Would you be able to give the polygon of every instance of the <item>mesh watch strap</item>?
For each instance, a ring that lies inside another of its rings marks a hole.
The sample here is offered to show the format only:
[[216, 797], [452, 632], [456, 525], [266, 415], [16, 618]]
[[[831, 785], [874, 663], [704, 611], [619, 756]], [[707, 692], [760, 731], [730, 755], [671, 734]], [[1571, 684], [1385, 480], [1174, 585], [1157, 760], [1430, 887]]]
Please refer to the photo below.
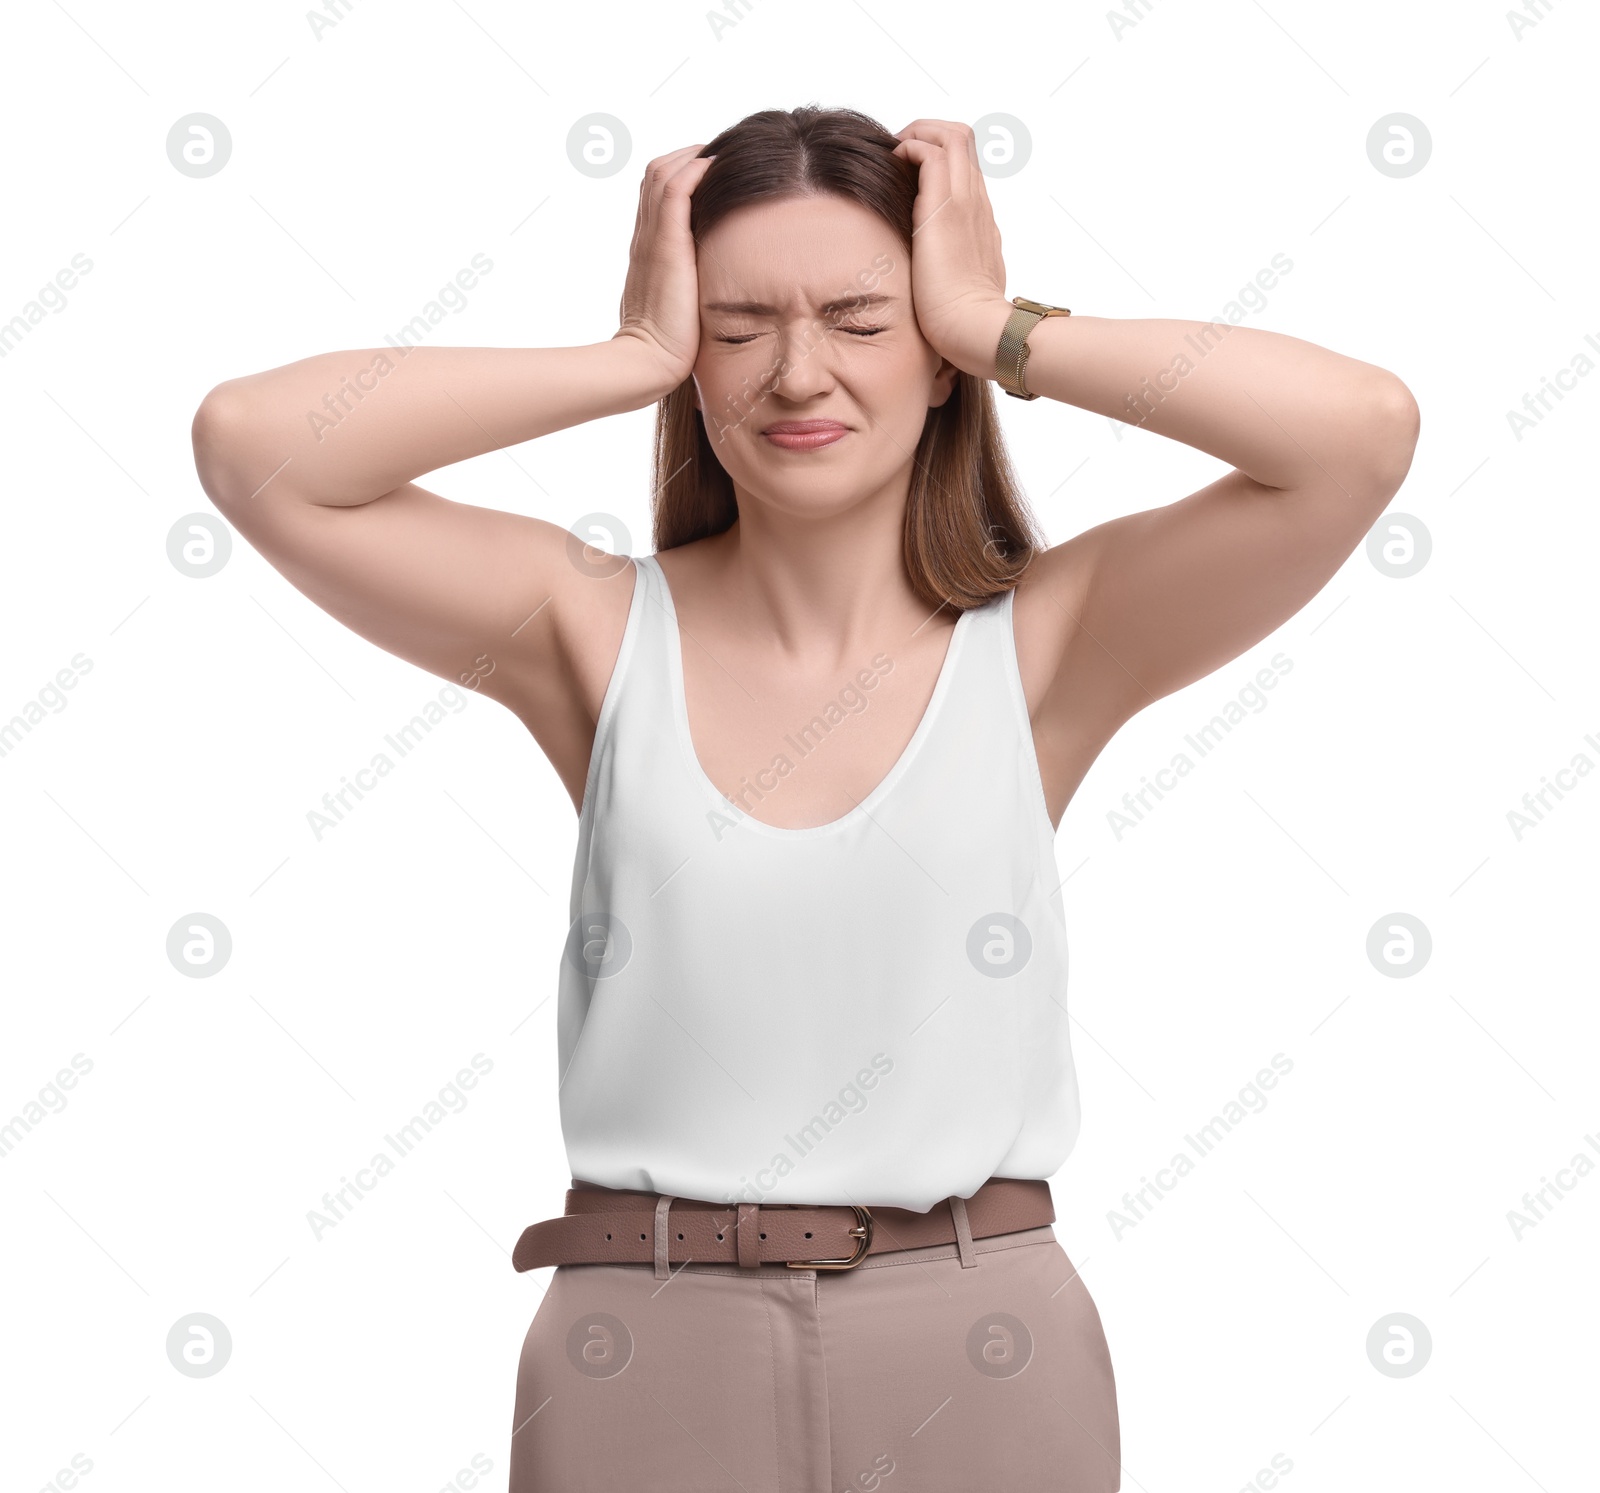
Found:
[[1027, 390], [1024, 377], [1028, 353], [1027, 337], [1037, 323], [1050, 314], [1071, 315], [1066, 308], [1042, 307], [1042, 303], [1031, 303], [1018, 296], [1013, 303], [1015, 307], [1003, 329], [996, 353], [996, 380], [1008, 395], [1026, 400], [1036, 399], [1038, 395]]

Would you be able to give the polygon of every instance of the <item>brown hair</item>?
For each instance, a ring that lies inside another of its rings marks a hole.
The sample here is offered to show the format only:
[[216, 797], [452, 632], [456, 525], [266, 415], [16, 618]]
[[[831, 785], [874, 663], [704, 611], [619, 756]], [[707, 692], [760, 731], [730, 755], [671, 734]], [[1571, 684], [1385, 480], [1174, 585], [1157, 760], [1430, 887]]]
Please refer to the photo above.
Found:
[[[904, 558], [913, 587], [931, 606], [946, 603], [965, 611], [1013, 587], [1035, 553], [1045, 547], [1007, 456], [989, 382], [962, 371], [944, 405], [930, 408], [916, 449], [904, 527]], [[768, 110], [750, 114], [706, 144], [700, 154], [717, 156], [693, 191], [690, 222], [696, 244], [727, 213], [753, 202], [807, 195], [833, 195], [856, 202], [874, 212], [894, 230], [909, 258], [918, 168], [891, 153], [898, 141], [875, 120], [855, 110], [807, 106], [790, 111]], [[653, 539], [658, 552], [726, 531], [739, 517], [732, 481], [715, 454], [688, 379], [658, 405], [653, 456]]]

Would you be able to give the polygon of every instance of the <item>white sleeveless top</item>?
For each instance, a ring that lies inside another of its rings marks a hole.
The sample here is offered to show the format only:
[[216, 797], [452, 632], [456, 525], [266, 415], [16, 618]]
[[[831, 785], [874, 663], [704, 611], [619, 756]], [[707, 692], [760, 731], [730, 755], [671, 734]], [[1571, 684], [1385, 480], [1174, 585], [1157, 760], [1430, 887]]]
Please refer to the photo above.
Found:
[[[794, 830], [761, 823], [722, 795], [699, 766], [688, 727], [677, 616], [665, 577], [654, 556], [640, 556], [623, 639], [598, 719], [583, 802], [559, 988], [560, 1115], [571, 1176], [580, 1181], [724, 1202], [860, 1202], [926, 1211], [951, 1194], [969, 1198], [988, 1177], [1049, 1178], [1072, 1150], [1081, 1119], [1066, 1007], [1067, 942], [1054, 847], [1015, 650], [1011, 591], [959, 616], [929, 706], [899, 760], [871, 793], [840, 819]], [[811, 725], [788, 732], [778, 775], [852, 721], [889, 661], [880, 653]]]

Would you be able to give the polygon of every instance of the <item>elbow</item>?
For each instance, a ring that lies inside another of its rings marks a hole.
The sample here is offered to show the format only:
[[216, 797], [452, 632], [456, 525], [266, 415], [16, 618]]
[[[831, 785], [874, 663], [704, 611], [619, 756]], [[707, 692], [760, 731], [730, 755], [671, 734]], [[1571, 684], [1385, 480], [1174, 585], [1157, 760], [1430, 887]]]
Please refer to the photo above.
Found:
[[1374, 381], [1365, 405], [1358, 447], [1361, 454], [1360, 485], [1376, 502], [1387, 503], [1402, 485], [1411, 467], [1420, 432], [1420, 406], [1408, 386], [1397, 376], [1385, 371]]
[[218, 508], [236, 495], [240, 475], [239, 438], [243, 415], [239, 393], [233, 381], [225, 381], [212, 388], [201, 401], [194, 414], [191, 425], [191, 439], [196, 471], [201, 487]]

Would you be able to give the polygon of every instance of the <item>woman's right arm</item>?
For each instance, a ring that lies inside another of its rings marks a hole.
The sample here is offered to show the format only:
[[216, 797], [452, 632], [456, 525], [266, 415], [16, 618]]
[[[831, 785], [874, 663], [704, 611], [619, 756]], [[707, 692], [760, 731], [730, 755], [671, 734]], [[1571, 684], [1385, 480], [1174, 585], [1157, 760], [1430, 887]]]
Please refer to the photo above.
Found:
[[199, 476], [213, 500], [232, 502], [288, 494], [290, 499], [332, 508], [365, 505], [438, 468], [587, 421], [644, 407], [675, 387], [661, 357], [640, 339], [620, 333], [607, 342], [567, 348], [416, 347], [330, 352], [219, 384], [205, 397], [196, 414], [193, 431]]
[[498, 699], [526, 722], [576, 801], [581, 797], [595, 717], [617, 653], [632, 587], [631, 565], [578, 564], [580, 538], [548, 520], [455, 502], [417, 485], [414, 479], [439, 468], [587, 421], [648, 406], [681, 384], [693, 364], [699, 334], [697, 277], [688, 227], [688, 195], [706, 165], [690, 147], [652, 162], [644, 179], [618, 333], [604, 343], [560, 348], [395, 347], [327, 353], [218, 384], [199, 405], [192, 431], [197, 472], [204, 491], [240, 534], [300, 591], [360, 635], [429, 672]]
[[593, 725], [625, 623], [633, 567], [574, 565], [575, 536], [553, 521], [451, 501], [410, 480], [435, 469], [576, 424], [649, 405], [671, 388], [650, 348], [621, 334], [604, 344], [554, 349], [434, 348], [332, 352], [222, 383], [205, 396], [193, 420], [193, 443], [200, 484], [229, 523], [296, 588], [359, 635], [425, 670], [496, 699], [524, 720], [576, 802], [581, 797]]

